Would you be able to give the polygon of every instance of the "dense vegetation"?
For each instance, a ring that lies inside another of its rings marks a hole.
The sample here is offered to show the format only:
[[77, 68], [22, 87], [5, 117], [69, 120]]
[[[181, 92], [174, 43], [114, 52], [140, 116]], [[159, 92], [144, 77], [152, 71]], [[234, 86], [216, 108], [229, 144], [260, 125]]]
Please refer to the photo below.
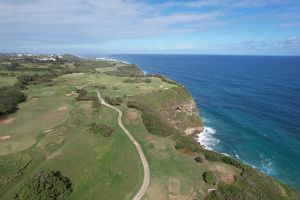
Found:
[[152, 80], [148, 78], [144, 79], [137, 77], [133, 79], [131, 79], [127, 78], [129, 79], [124, 79], [123, 83], [150, 83], [151, 81]]
[[112, 71], [104, 72], [108, 75], [118, 76], [123, 77], [134, 77], [143, 76], [143, 73], [137, 66], [133, 65], [124, 65], [126, 66], [118, 67], [116, 71]]
[[203, 176], [203, 180], [208, 184], [210, 185], [214, 185], [215, 183], [215, 179], [214, 175], [212, 171], [205, 171], [202, 176]]
[[122, 101], [121, 97], [109, 97], [107, 96], [104, 98], [106, 102], [114, 106], [118, 106], [121, 105]]
[[13, 86], [2, 86], [4, 87], [0, 87], [0, 116], [4, 115], [10, 112], [17, 110], [18, 106], [19, 103], [24, 101], [26, 100], [26, 96], [24, 94], [20, 89], [20, 88]]
[[97, 135], [101, 135], [105, 137], [109, 137], [114, 133], [114, 129], [111, 127], [103, 124], [91, 123], [89, 127], [89, 132], [92, 134]]
[[40, 171], [40, 172], [29, 178], [25, 180], [15, 197], [16, 200], [30, 200], [28, 199], [37, 200], [66, 200], [72, 191], [72, 185], [70, 179], [64, 176], [58, 171]]
[[219, 190], [218, 190], [206, 198], [219, 200], [226, 199], [230, 200], [246, 199], [246, 200], [257, 199], [265, 200], [272, 199], [298, 199], [300, 196], [295, 196], [297, 195], [294, 190], [285, 185], [281, 184], [270, 177], [263, 174], [239, 161], [232, 158], [209, 150], [205, 150], [204, 154], [206, 159], [210, 161], [224, 162], [225, 163], [233, 166], [242, 170], [241, 177], [231, 184], [226, 184], [221, 182], [218, 186]]
[[152, 109], [140, 103], [138, 103], [134, 101], [129, 101], [127, 104], [128, 107], [137, 109], [141, 111], [142, 111], [142, 115], [143, 123], [150, 134], [161, 136], [163, 137], [170, 136], [176, 143], [175, 147], [176, 149], [188, 152], [200, 152], [202, 148], [201, 148], [197, 142], [190, 137], [186, 136], [183, 134], [178, 130], [174, 128], [164, 119], [156, 112]]
[[12, 181], [23, 173], [23, 171], [33, 159], [33, 157], [27, 153], [19, 153], [12, 155], [0, 156], [0, 188], [4, 186]]

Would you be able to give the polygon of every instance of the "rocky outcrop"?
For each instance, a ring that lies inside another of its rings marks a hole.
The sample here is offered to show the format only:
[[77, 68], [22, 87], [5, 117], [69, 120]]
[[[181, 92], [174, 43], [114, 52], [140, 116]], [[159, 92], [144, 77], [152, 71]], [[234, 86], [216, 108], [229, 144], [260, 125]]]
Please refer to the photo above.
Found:
[[192, 127], [188, 128], [184, 131], [186, 135], [193, 137], [194, 137], [198, 134], [202, 132], [204, 128], [203, 126], [198, 126], [200, 127]]

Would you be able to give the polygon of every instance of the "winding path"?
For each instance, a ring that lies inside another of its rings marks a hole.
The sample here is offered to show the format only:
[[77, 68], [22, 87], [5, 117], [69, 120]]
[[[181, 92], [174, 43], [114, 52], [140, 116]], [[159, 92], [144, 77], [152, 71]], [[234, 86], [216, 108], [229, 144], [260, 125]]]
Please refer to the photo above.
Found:
[[122, 122], [122, 116], [123, 114], [121, 110], [105, 102], [105, 100], [101, 98], [100, 92], [97, 90], [94, 91], [97, 93], [98, 98], [101, 102], [104, 105], [113, 109], [117, 111], [119, 115], [118, 116], [118, 123], [120, 127], [126, 134], [133, 143], [135, 146], [138, 152], [140, 158], [142, 162], [144, 171], [144, 176], [143, 183], [139, 190], [134, 197], [133, 200], [139, 200], [143, 197], [146, 192], [149, 185], [150, 179], [150, 172], [148, 163], [146, 158], [140, 145], [135, 139], [132, 135], [125, 127]]

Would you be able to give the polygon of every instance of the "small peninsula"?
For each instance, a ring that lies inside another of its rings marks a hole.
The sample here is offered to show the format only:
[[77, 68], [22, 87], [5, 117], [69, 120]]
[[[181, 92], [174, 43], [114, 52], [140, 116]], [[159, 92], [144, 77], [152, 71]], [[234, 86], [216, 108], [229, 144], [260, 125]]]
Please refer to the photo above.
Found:
[[196, 137], [203, 129], [204, 125], [192, 95], [183, 85], [158, 74], [146, 74], [136, 65], [113, 60], [99, 59], [86, 59], [71, 55], [11, 54], [0, 54], [0, 199], [7, 200], [16, 199], [20, 200], [37, 199], [107, 199], [111, 200], [118, 199], [160, 199], [235, 200], [233, 199], [287, 200], [300, 199], [300, 195], [298, 191], [280, 182], [233, 158], [206, 149], [198, 143]]

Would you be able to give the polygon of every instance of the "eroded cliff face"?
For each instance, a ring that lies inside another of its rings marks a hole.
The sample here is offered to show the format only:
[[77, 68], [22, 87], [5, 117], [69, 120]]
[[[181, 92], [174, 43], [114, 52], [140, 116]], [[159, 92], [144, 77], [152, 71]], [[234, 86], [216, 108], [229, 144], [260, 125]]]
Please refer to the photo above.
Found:
[[134, 97], [134, 100], [152, 109], [170, 124], [174, 128], [179, 130], [183, 133], [190, 136], [194, 136], [203, 130], [203, 124], [198, 111], [195, 103], [191, 95], [188, 90], [180, 86], [176, 86], [176, 87], [165, 90], [160, 91], [141, 95]]

